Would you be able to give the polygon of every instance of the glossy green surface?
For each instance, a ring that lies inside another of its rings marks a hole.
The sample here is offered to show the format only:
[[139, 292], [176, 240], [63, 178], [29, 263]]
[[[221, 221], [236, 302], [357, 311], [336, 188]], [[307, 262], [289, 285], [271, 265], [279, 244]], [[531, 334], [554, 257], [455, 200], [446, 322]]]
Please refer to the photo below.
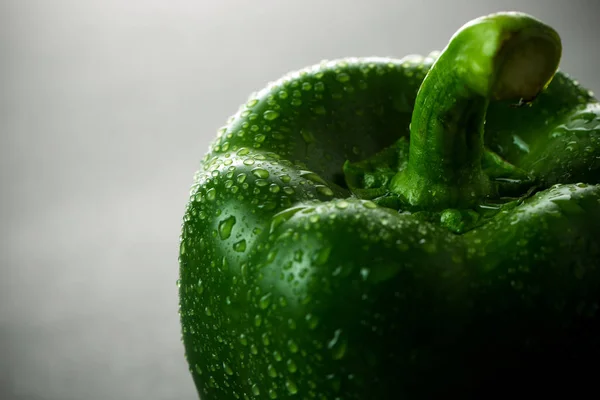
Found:
[[426, 209], [414, 212], [387, 188], [395, 175], [408, 165], [409, 129], [417, 92], [437, 55], [427, 57], [347, 59], [323, 63], [286, 76], [251, 97], [220, 131], [196, 176], [184, 220], [180, 253], [180, 310], [187, 359], [200, 396], [205, 400], [254, 399], [364, 399], [437, 398], [442, 395], [489, 399], [491, 393], [541, 393], [558, 385], [583, 387], [590, 371], [584, 364], [600, 357], [600, 324], [597, 317], [600, 288], [600, 109], [593, 96], [560, 71], [529, 107], [511, 107], [512, 99], [488, 104], [481, 166], [496, 192], [470, 208]]

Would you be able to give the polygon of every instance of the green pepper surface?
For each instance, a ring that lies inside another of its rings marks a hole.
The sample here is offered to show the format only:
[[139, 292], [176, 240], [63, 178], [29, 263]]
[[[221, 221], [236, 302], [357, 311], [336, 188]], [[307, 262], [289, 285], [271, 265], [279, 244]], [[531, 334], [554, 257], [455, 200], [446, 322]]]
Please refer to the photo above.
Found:
[[399, 399], [443, 397], [488, 398], [503, 394], [541, 393], [585, 386], [600, 355], [598, 308], [600, 295], [600, 107], [591, 93], [557, 68], [561, 54], [561, 41], [554, 29], [523, 13], [498, 13], [470, 21], [455, 34], [443, 52], [403, 58], [351, 58], [322, 63], [287, 75], [253, 95], [219, 132], [196, 176], [184, 219], [180, 248], [180, 311], [186, 355], [198, 392], [203, 400], [264, 399]]

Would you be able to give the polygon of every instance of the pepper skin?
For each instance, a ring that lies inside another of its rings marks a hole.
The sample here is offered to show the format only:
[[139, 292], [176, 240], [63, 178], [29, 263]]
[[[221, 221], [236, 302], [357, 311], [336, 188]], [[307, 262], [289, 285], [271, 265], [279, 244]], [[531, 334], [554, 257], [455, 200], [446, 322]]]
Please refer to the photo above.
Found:
[[593, 384], [600, 352], [598, 309], [600, 295], [600, 107], [593, 95], [557, 68], [561, 54], [560, 38], [553, 29], [524, 13], [497, 13], [471, 21], [460, 29], [441, 53], [403, 58], [352, 58], [322, 63], [285, 76], [252, 96], [219, 132], [195, 177], [184, 219], [180, 249], [180, 311], [187, 362], [202, 400], [265, 399], [378, 399], [493, 398], [502, 396], [543, 395], [568, 390], [571, 395]]

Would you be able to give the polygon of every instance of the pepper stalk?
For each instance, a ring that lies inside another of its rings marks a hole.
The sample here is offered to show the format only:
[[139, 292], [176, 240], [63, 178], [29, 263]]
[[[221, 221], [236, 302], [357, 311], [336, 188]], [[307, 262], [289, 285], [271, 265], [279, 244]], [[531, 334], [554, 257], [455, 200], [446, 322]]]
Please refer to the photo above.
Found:
[[493, 194], [494, 188], [482, 167], [482, 159], [485, 151], [483, 138], [486, 111], [490, 101], [514, 99], [530, 103], [550, 83], [558, 67], [562, 49], [560, 37], [555, 30], [527, 14], [512, 12], [502, 12], [473, 20], [457, 31], [430, 70], [419, 89], [411, 121], [408, 167], [394, 175], [389, 189], [412, 207], [417, 209], [440, 210], [450, 208], [466, 209], [474, 206], [483, 199]]

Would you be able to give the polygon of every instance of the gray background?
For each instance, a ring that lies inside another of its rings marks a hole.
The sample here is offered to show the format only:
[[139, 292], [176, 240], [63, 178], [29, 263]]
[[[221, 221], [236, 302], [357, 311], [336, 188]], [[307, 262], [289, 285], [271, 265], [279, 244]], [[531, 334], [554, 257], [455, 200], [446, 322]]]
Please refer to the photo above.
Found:
[[193, 173], [215, 132], [250, 94], [286, 72], [329, 58], [347, 56], [400, 56], [442, 48], [452, 33], [466, 21], [489, 12], [514, 9], [529, 12], [555, 27], [563, 37], [564, 54], [561, 66], [594, 91], [600, 92], [599, 1], [418, 1], [127, 0], [0, 0], [0, 247], [0, 399], [96, 400], [113, 399], [194, 399], [195, 391], [184, 360], [177, 311], [177, 257], [179, 228]]

